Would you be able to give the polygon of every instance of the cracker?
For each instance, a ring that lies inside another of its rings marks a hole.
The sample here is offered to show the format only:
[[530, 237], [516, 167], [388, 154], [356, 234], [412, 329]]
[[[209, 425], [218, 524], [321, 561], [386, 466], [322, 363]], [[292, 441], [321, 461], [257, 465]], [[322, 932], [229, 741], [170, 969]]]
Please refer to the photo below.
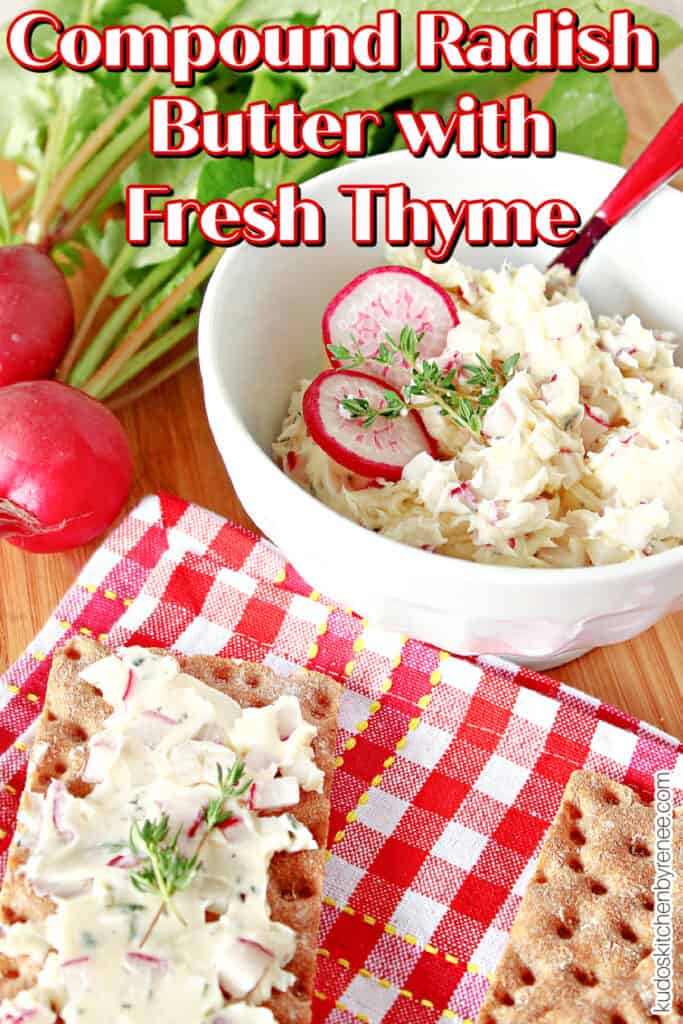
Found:
[[[557, 815], [550, 828], [494, 978], [478, 1018], [478, 1024], [638, 1024], [660, 1020], [649, 1012], [653, 997], [652, 984], [654, 810], [631, 789], [590, 771], [574, 771], [568, 783]], [[674, 905], [674, 931], [678, 964], [675, 970], [674, 1012], [666, 1021], [683, 1021], [683, 816], [674, 814], [674, 864], [679, 875]]]
[[[296, 978], [288, 992], [275, 992], [268, 1004], [279, 1024], [307, 1024], [310, 1020], [327, 838], [340, 686], [328, 677], [302, 669], [282, 678], [263, 665], [236, 662], [209, 656], [184, 657], [173, 654], [183, 670], [236, 700], [241, 707], [271, 705], [280, 695], [291, 694], [299, 698], [304, 718], [318, 728], [313, 748], [316, 763], [325, 775], [323, 794], [303, 791], [295, 814], [311, 831], [320, 849], [290, 854], [276, 854], [271, 861], [268, 892], [272, 918], [292, 928], [297, 934], [297, 952], [287, 968]], [[22, 804], [26, 801], [28, 791], [44, 792], [53, 778], [61, 778], [73, 796], [85, 796], [92, 788], [80, 778], [86, 761], [85, 745], [89, 737], [101, 728], [111, 709], [96, 689], [78, 677], [82, 670], [109, 652], [94, 641], [79, 636], [54, 655], [43, 712], [39, 720], [35, 748], [42, 753], [37, 763], [32, 762]], [[5, 924], [42, 919], [55, 909], [53, 902], [36, 894], [19, 870], [29, 854], [21, 845], [21, 828], [19, 824], [9, 854], [7, 870], [0, 893], [0, 918]], [[0, 955], [0, 999], [13, 997], [17, 992], [32, 985], [38, 969], [36, 964], [26, 958], [14, 961]]]

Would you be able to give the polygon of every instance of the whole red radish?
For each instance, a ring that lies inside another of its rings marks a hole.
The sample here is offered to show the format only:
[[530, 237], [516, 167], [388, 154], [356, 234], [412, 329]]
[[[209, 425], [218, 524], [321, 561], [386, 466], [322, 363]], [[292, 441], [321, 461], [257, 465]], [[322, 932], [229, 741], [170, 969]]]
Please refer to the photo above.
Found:
[[46, 252], [29, 245], [0, 247], [0, 387], [20, 381], [47, 378], [53, 373], [73, 334], [74, 318], [72, 299], [64, 277]]
[[40, 553], [62, 551], [93, 540], [109, 527], [121, 509], [129, 493], [132, 475], [131, 457], [125, 433], [115, 416], [103, 405], [81, 392], [55, 381], [20, 382], [0, 390], [0, 536], [29, 551]]

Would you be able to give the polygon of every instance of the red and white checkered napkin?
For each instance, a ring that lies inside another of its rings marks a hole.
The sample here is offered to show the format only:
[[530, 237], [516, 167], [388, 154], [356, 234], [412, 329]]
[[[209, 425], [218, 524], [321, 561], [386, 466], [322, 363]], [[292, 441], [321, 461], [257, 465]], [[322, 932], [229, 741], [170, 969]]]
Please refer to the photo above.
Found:
[[2, 680], [0, 723], [0, 821], [3, 858], [10, 840], [26, 762], [26, 746], [43, 698], [52, 648], [77, 632], [96, 636], [111, 645], [135, 643], [263, 661], [282, 673], [299, 664], [331, 674], [344, 683], [325, 896], [322, 919], [315, 1005], [315, 1021], [426, 1024], [474, 1019], [520, 903], [536, 852], [572, 770], [583, 765], [649, 791], [655, 770], [672, 769], [677, 801], [683, 800], [683, 745], [626, 715], [541, 676], [499, 661], [460, 659], [402, 636], [377, 629], [312, 591], [272, 545], [202, 509], [164, 495], [147, 498], [95, 553], [44, 629]]

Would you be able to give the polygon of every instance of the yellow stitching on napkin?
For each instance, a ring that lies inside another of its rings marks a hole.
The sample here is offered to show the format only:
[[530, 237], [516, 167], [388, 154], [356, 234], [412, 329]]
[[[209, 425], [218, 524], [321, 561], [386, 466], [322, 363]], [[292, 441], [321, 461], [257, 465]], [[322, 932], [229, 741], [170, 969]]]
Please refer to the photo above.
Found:
[[[374, 917], [348, 905], [341, 905], [328, 896], [324, 896], [322, 901], [325, 905], [362, 921], [369, 926], [379, 926], [384, 933], [397, 938], [415, 947], [421, 948], [421, 951], [435, 956], [442, 957], [448, 963], [453, 965], [460, 964], [462, 960], [450, 952], [439, 949], [431, 944], [426, 944], [421, 947], [418, 941], [414, 936], [401, 934], [394, 925], [379, 921]], [[492, 982], [494, 976], [481, 971], [476, 965], [469, 963], [465, 965], [470, 972], [476, 974], [481, 974]]]
[[[427, 998], [417, 996], [414, 992], [408, 989], [399, 989], [395, 983], [390, 980], [376, 976], [366, 968], [362, 967], [354, 971], [354, 976], [368, 979], [385, 989], [393, 989], [404, 999], [417, 1003], [425, 1008], [435, 1010], [435, 1004]], [[458, 1020], [457, 1014], [448, 1008], [435, 1012], [450, 1019]], [[336, 963], [346, 970], [353, 970], [346, 958], [334, 958]], [[317, 951], [317, 956], [328, 959], [333, 959], [329, 950], [322, 948]], [[320, 999], [331, 999], [333, 998], [321, 992], [315, 992], [316, 997]], [[473, 1024], [473, 1022], [463, 1018], [462, 1024]], [[346, 1008], [344, 1012], [351, 1012]], [[340, 1004], [336, 1004], [338, 1009]]]

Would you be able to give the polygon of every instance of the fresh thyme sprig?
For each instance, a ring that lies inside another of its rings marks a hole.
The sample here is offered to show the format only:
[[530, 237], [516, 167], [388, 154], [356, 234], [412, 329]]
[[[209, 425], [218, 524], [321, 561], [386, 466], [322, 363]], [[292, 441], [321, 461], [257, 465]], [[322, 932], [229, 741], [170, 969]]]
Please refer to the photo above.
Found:
[[232, 813], [226, 809], [226, 802], [241, 797], [251, 785], [252, 779], [244, 779], [246, 767], [244, 762], [236, 761], [228, 773], [224, 773], [222, 766], [217, 763], [217, 785], [220, 793], [202, 808], [201, 815], [206, 827], [202, 838], [191, 856], [184, 856], [178, 848], [182, 827], [171, 836], [169, 818], [166, 814], [156, 821], [147, 820], [141, 825], [134, 821], [130, 831], [129, 844], [131, 850], [142, 862], [131, 874], [131, 883], [140, 892], [158, 894], [161, 902], [140, 943], [143, 948], [164, 911], [171, 912], [183, 926], [187, 924], [173, 902], [174, 895], [187, 889], [202, 866], [199, 858], [211, 832], [229, 819]]
[[349, 396], [342, 399], [341, 406], [351, 419], [361, 419], [363, 427], [371, 427], [379, 417], [390, 419], [405, 415], [412, 409], [422, 410], [427, 407], [438, 407], [441, 415], [450, 418], [457, 426], [470, 430], [476, 437], [481, 435], [483, 415], [496, 401], [502, 388], [513, 375], [519, 360], [519, 353], [514, 354], [501, 363], [489, 364], [480, 354], [476, 355], [477, 365], [466, 364], [461, 368], [466, 377], [461, 386], [456, 367], [444, 373], [435, 361], [420, 360], [419, 347], [422, 336], [411, 327], [403, 326], [397, 341], [387, 334], [374, 356], [365, 357], [355, 339], [353, 351], [342, 345], [331, 346], [332, 355], [347, 369], [358, 368], [370, 362], [389, 367], [395, 366], [395, 355], [410, 369], [411, 379], [399, 392], [387, 389], [384, 393], [384, 405], [376, 408], [366, 399]]

